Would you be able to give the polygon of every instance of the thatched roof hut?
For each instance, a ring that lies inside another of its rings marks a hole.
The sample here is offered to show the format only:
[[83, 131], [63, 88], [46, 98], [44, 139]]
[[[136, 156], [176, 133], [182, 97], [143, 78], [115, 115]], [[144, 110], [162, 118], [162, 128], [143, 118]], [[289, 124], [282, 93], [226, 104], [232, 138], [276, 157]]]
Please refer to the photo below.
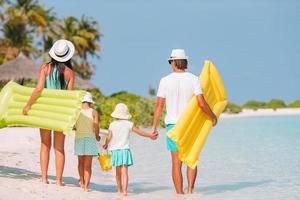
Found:
[[3, 82], [7, 82], [11, 80], [18, 81], [30, 80], [34, 80], [38, 78], [40, 65], [39, 66], [32, 61], [21, 53], [20, 53], [17, 58], [14, 59], [0, 66], [0, 81]]
[[[40, 65], [38, 65], [21, 53], [20, 53], [17, 58], [14, 59], [2, 65], [0, 65], [0, 81], [1, 83], [5, 83], [11, 80], [17, 81], [23, 83], [24, 81], [31, 80], [35, 80], [38, 78], [40, 69]], [[95, 88], [95, 85], [94, 85], [88, 81], [76, 76], [75, 79], [75, 86], [79, 87], [83, 89], [90, 89]]]

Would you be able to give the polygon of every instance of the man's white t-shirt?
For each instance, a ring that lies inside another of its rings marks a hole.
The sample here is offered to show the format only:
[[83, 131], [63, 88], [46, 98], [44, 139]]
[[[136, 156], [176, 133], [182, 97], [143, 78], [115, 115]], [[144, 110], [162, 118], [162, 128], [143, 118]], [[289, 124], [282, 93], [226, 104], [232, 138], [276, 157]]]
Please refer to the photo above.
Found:
[[109, 144], [109, 149], [112, 150], [130, 149], [129, 142], [130, 134], [132, 130], [134, 123], [127, 120], [116, 120], [111, 123], [109, 127], [109, 130], [112, 131], [112, 136], [111, 140]]
[[167, 76], [163, 77], [160, 82], [157, 94], [158, 97], [165, 98], [166, 102], [166, 109], [165, 124], [176, 124], [177, 120], [179, 119], [180, 115], [187, 105], [192, 96], [202, 94], [201, 86], [199, 78], [191, 73], [187, 72], [178, 73], [174, 72]]

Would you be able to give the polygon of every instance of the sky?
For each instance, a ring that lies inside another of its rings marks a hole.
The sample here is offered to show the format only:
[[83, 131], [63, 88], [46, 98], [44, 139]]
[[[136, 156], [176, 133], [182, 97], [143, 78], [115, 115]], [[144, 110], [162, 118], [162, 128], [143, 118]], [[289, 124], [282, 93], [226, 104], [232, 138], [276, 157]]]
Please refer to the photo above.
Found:
[[59, 17], [74, 16], [79, 17], [83, 15], [92, 17], [98, 21], [102, 36], [100, 43], [103, 49], [99, 52], [100, 60], [94, 59], [91, 61], [97, 66], [92, 81], [106, 96], [123, 90], [141, 95], [147, 96], [149, 87], [157, 88], [161, 78], [172, 72], [167, 60], [173, 48], [184, 48], [189, 58], [189, 71], [198, 76], [201, 71], [203, 64], [206, 59], [212, 60], [221, 75], [226, 88], [229, 101], [242, 104], [251, 99], [263, 101], [268, 101], [273, 98], [279, 98], [284, 100], [288, 103], [296, 99], [300, 99], [300, 0], [294, 0], [72, 0], [41, 0], [40, 2], [47, 7], [52, 7]]

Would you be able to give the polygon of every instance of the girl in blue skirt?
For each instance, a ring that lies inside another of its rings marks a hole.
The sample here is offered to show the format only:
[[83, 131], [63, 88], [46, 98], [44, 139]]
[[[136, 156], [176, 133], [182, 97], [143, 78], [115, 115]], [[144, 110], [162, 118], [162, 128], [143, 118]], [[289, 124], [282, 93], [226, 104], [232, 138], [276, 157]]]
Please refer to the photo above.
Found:
[[132, 131], [141, 136], [150, 138], [153, 140], [157, 139], [158, 135], [157, 133], [150, 134], [136, 127], [129, 119], [131, 119], [131, 115], [128, 110], [128, 108], [124, 103], [120, 103], [116, 105], [115, 109], [111, 115], [115, 120], [110, 124], [109, 128], [109, 132], [105, 143], [103, 147], [106, 149], [109, 147], [111, 155], [111, 165], [116, 167], [116, 177], [117, 187], [118, 193], [122, 194], [125, 196], [127, 195], [128, 181], [128, 166], [133, 165], [133, 161], [132, 156], [129, 145], [129, 136]]
[[92, 162], [93, 156], [98, 156], [97, 141], [100, 141], [99, 130], [98, 118], [98, 114], [96, 110], [95, 110], [90, 107], [94, 102], [92, 99], [92, 96], [88, 91], [82, 102], [82, 108], [78, 119], [75, 126], [76, 127], [75, 142], [75, 153], [78, 157], [78, 165], [79, 179], [80, 187], [84, 188], [84, 191], [89, 192], [89, 187], [92, 171]]

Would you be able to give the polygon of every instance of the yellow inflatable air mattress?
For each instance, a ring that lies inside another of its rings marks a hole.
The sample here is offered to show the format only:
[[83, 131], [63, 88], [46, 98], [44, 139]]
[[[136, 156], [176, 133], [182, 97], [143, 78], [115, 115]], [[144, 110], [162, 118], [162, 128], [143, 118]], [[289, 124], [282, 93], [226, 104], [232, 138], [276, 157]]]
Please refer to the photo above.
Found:
[[[188, 166], [194, 169], [197, 165], [199, 155], [204, 145], [210, 131], [212, 127], [212, 121], [202, 110], [199, 106], [195, 95], [190, 101], [180, 117], [174, 128], [170, 130], [167, 134], [172, 140], [176, 142], [178, 149], [179, 159]], [[212, 62], [206, 60], [200, 77], [203, 94], [206, 100], [210, 107], [217, 117], [223, 112], [227, 104], [226, 93], [225, 89], [220, 76], [217, 70], [214, 66]]]
[[48, 129], [57, 131], [61, 131], [65, 133], [70, 133], [80, 113], [81, 102], [86, 92], [84, 91], [56, 90], [52, 89], [43, 89], [43, 90], [40, 96], [32, 106], [27, 115], [23, 115], [22, 112], [23, 108], [33, 92], [34, 88], [25, 87], [11, 81], [5, 85], [0, 94], [0, 128], [11, 126], [24, 126]]

